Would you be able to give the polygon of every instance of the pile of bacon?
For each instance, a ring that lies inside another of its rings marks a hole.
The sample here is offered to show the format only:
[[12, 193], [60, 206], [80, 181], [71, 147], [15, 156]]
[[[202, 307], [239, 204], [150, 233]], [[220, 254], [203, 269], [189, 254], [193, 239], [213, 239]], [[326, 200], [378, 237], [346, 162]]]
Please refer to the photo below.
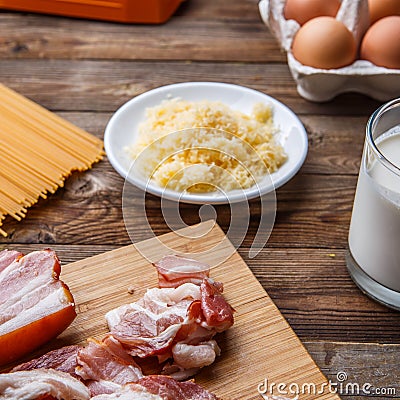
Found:
[[[0, 399], [76, 400], [85, 399], [106, 400], [110, 399], [189, 400], [216, 400], [217, 397], [192, 381], [181, 381], [197, 373], [200, 368], [212, 364], [221, 351], [213, 337], [232, 326], [234, 311], [222, 294], [222, 283], [209, 279], [209, 267], [197, 261], [175, 256], [166, 256], [156, 264], [159, 280], [159, 288], [149, 289], [141, 299], [136, 302], [119, 307], [107, 313], [106, 318], [110, 331], [101, 342], [90, 337], [86, 346], [73, 345], [52, 351], [38, 358], [15, 367], [10, 373], [0, 374]], [[144, 359], [156, 359], [161, 370], [158, 374], [145, 376], [140, 365]]]

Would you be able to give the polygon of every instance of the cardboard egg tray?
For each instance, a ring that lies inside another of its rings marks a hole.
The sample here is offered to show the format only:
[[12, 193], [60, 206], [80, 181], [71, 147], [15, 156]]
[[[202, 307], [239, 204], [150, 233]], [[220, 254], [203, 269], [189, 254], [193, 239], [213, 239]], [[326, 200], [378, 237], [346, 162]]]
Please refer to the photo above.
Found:
[[[293, 77], [297, 84], [298, 93], [307, 100], [319, 102], [329, 101], [339, 94], [347, 92], [358, 92], [369, 96], [380, 101], [386, 101], [400, 96], [400, 70], [381, 67], [377, 66], [366, 60], [357, 60], [351, 65], [337, 69], [319, 69], [303, 65], [294, 58], [291, 49], [292, 41], [300, 26], [295, 20], [285, 20], [284, 13], [285, 0], [260, 0], [259, 7], [262, 19], [287, 53], [288, 64]], [[363, 36], [369, 26], [368, 0], [343, 0], [336, 17], [340, 21], [352, 32], [359, 47]]]

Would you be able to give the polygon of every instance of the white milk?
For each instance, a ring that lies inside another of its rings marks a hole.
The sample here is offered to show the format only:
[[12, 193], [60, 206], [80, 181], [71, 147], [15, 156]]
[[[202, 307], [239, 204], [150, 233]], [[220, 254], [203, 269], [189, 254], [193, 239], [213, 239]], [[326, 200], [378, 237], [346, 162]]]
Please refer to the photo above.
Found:
[[[361, 268], [372, 278], [389, 288], [400, 292], [400, 177], [390, 171], [378, 161], [374, 160], [371, 165], [366, 165], [363, 157], [363, 164], [360, 170], [349, 233], [349, 248], [354, 259]], [[378, 140], [377, 146], [382, 154], [395, 165], [400, 167], [400, 125], [391, 130], [391, 135], [382, 135]], [[369, 176], [366, 172], [366, 166], [369, 170]]]

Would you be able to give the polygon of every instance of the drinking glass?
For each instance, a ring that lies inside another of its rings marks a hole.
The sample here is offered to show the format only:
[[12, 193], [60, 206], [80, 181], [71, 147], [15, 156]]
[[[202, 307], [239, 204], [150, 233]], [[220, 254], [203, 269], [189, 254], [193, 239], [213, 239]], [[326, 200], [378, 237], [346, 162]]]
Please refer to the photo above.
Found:
[[400, 98], [388, 102], [374, 112], [367, 123], [365, 141], [354, 202], [349, 233], [349, 250], [347, 256], [347, 266], [352, 278], [362, 291], [376, 300], [390, 307], [400, 310]]

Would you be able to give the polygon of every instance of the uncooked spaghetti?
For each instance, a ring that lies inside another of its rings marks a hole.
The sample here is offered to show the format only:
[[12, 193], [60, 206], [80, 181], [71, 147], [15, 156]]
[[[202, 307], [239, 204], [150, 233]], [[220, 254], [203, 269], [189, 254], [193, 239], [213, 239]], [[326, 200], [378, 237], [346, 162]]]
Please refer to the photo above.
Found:
[[0, 144], [1, 154], [0, 159], [0, 234], [6, 236], [7, 234], [1, 227], [3, 221], [8, 214], [19, 221], [25, 216], [28, 207], [36, 203], [40, 197], [46, 198], [48, 193], [54, 193], [58, 187], [63, 186], [65, 180], [74, 170], [83, 171], [90, 168], [94, 162], [99, 161], [104, 154], [102, 141], [92, 135], [12, 90], [0, 84]]

